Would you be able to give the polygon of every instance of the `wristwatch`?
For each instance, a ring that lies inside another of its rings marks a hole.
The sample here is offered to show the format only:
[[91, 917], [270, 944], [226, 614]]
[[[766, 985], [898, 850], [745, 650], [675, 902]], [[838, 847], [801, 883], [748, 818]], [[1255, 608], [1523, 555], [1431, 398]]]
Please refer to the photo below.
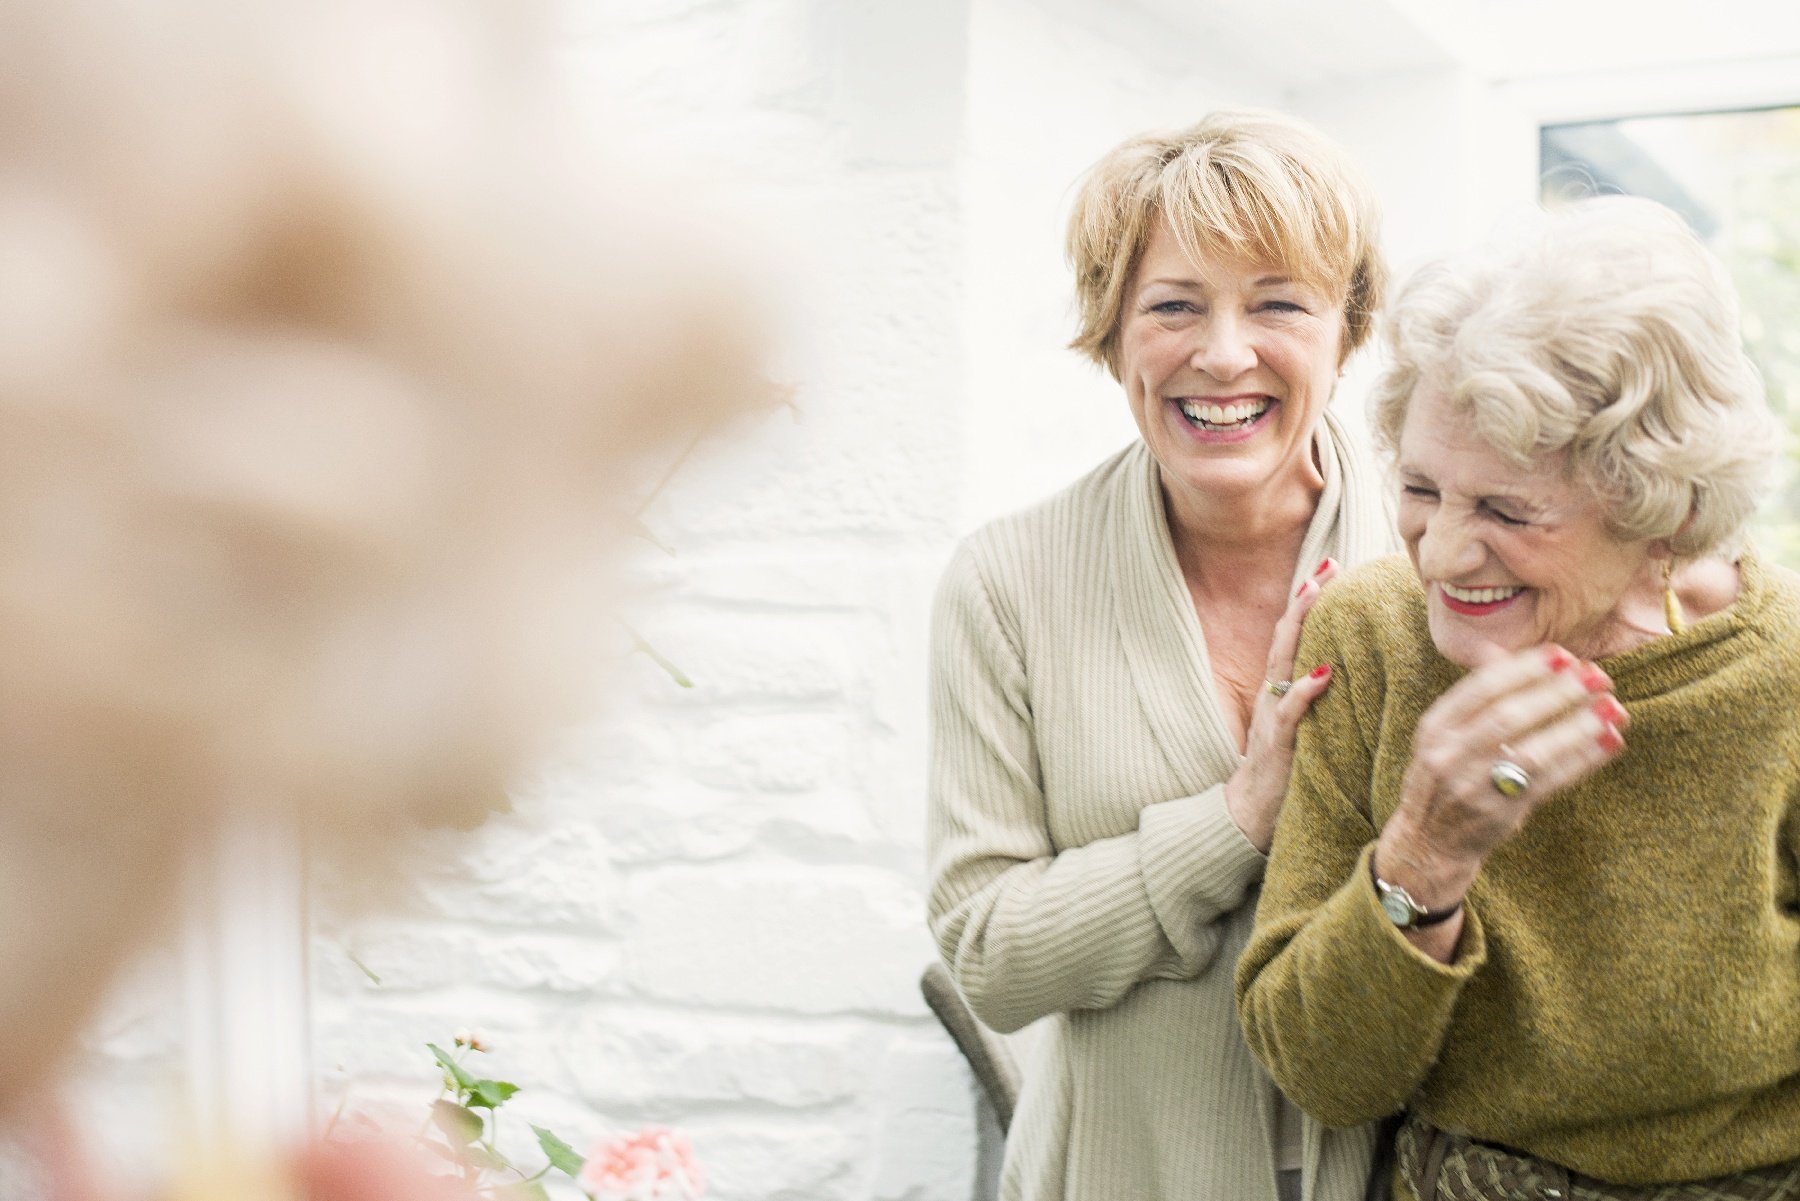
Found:
[[1376, 872], [1371, 857], [1371, 875], [1378, 894], [1381, 907], [1388, 918], [1395, 926], [1403, 930], [1425, 928], [1448, 920], [1460, 910], [1461, 902], [1446, 909], [1434, 912], [1421, 905], [1402, 887], [1383, 880]]

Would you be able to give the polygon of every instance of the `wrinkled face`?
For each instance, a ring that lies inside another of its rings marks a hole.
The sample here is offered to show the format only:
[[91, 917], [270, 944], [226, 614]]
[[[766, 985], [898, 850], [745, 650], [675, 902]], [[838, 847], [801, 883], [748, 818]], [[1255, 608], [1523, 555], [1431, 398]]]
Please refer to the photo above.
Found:
[[1566, 455], [1560, 453], [1523, 472], [1481, 441], [1468, 422], [1437, 396], [1422, 391], [1409, 406], [1399, 446], [1399, 529], [1426, 592], [1429, 630], [1439, 652], [1454, 663], [1473, 669], [1495, 655], [1552, 641], [1588, 660], [1618, 653], [1644, 641], [1644, 597], [1660, 597], [1660, 573], [1648, 541], [1622, 542], [1609, 531], [1595, 498], [1566, 477]]
[[1121, 313], [1118, 371], [1140, 432], [1161, 466], [1165, 488], [1179, 495], [1225, 497], [1302, 482], [1319, 485], [1310, 450], [1312, 433], [1336, 382], [1344, 333], [1342, 300], [1295, 282], [1268, 265], [1228, 260], [1191, 261], [1182, 251], [1164, 222], [1159, 218], [1127, 289]]

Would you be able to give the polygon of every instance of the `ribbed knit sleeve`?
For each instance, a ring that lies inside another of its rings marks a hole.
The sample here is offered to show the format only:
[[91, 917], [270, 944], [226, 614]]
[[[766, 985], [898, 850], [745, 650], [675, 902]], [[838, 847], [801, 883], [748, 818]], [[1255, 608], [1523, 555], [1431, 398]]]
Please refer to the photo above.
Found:
[[1222, 787], [1146, 805], [1136, 831], [1059, 849], [1051, 840], [1034, 731], [1031, 690], [1015, 628], [1010, 628], [977, 546], [965, 543], [944, 575], [934, 611], [932, 663], [931, 863], [930, 922], [941, 952], [975, 1014], [994, 1029], [1011, 1032], [1048, 1013], [1111, 1007], [1144, 979], [1190, 979], [1209, 966], [1219, 947], [1218, 917], [1242, 905], [1265, 862], [1225, 812]]
[[1308, 619], [1301, 659], [1338, 664], [1332, 686], [1301, 723], [1291, 784], [1278, 824], [1252, 938], [1237, 966], [1236, 987], [1246, 1041], [1288, 1097], [1321, 1121], [1340, 1126], [1379, 1118], [1401, 1109], [1436, 1062], [1462, 988], [1486, 960], [1487, 948], [1479, 914], [1469, 907], [1454, 964], [1444, 965], [1416, 950], [1384, 915], [1373, 885], [1369, 861], [1378, 829], [1372, 816], [1373, 750], [1382, 705], [1383, 673], [1372, 648], [1379, 643], [1340, 619], [1345, 594], [1328, 591]]

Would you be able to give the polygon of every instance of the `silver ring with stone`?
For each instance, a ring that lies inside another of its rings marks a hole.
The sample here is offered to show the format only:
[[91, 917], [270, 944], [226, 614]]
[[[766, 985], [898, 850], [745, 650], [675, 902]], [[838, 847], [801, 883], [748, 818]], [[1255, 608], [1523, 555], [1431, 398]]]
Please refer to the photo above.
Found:
[[1292, 680], [1285, 679], [1277, 681], [1265, 681], [1265, 685], [1269, 693], [1278, 698], [1285, 696], [1292, 686]]
[[1525, 792], [1530, 787], [1530, 776], [1519, 764], [1506, 759], [1496, 760], [1490, 771], [1490, 779], [1494, 788], [1504, 796], [1515, 797]]

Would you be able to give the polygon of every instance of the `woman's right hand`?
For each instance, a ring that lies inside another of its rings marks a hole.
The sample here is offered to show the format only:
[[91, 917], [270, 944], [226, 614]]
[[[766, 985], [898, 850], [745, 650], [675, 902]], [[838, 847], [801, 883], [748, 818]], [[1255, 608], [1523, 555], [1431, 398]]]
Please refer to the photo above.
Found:
[[[1376, 871], [1387, 881], [1400, 885], [1429, 910], [1458, 906], [1489, 855], [1523, 826], [1540, 804], [1604, 765], [1621, 751], [1628, 714], [1613, 695], [1606, 673], [1557, 646], [1548, 645], [1495, 657], [1468, 674], [1433, 703], [1414, 730], [1413, 757], [1402, 780], [1400, 805], [1381, 833], [1375, 852]], [[1522, 768], [1529, 781], [1522, 791], [1506, 796], [1495, 784], [1493, 770], [1503, 760]]]

